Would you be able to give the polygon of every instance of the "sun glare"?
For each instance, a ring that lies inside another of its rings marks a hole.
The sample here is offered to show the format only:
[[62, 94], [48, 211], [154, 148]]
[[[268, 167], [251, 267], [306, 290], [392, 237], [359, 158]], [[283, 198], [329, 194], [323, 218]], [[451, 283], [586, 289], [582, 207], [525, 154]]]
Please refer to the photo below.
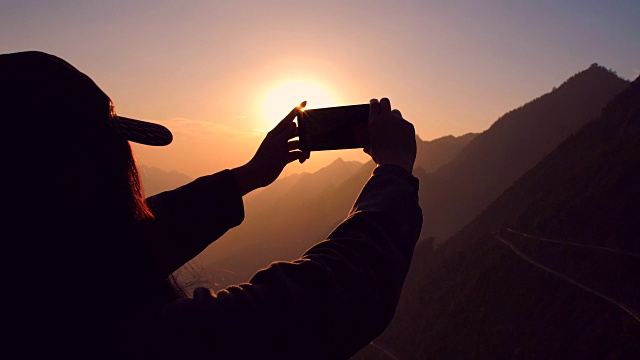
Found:
[[328, 89], [318, 82], [307, 80], [290, 80], [278, 84], [267, 90], [262, 98], [259, 117], [263, 123], [259, 126], [265, 130], [269, 130], [279, 122], [293, 107], [297, 106], [303, 101], [307, 101], [306, 108], [315, 108], [337, 106], [336, 98]]

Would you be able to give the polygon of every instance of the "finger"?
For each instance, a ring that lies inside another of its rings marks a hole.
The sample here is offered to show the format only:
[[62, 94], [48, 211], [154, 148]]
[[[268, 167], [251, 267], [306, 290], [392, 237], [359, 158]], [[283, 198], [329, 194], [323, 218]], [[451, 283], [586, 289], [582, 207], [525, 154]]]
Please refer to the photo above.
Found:
[[292, 141], [288, 141], [287, 145], [288, 149], [288, 151], [299, 150], [300, 148], [299, 140], [290, 140]]
[[297, 160], [301, 163], [302, 163], [306, 160], [302, 151], [293, 151], [288, 153], [287, 152], [286, 160], [287, 164]]
[[392, 113], [399, 116], [401, 118], [402, 118], [402, 114], [401, 113], [398, 109], [394, 109], [393, 111], [392, 109]]
[[389, 112], [391, 111], [391, 107], [390, 100], [387, 98], [385, 97], [380, 100], [380, 113], [384, 113]]
[[275, 141], [287, 141], [297, 136], [298, 136], [298, 131], [297, 126], [294, 122], [290, 122], [276, 129], [274, 129], [271, 138]]
[[278, 129], [282, 129], [286, 127], [293, 122], [298, 113], [299, 109], [298, 107], [294, 107], [276, 126], [274, 130]]
[[370, 102], [370, 109], [369, 118], [373, 117], [378, 115], [380, 111], [380, 105], [377, 99], [371, 99]]
[[293, 138], [298, 136], [298, 128], [296, 123], [292, 122], [293, 123], [289, 123], [287, 127], [282, 132], [282, 136], [284, 136], [285, 137], [287, 141]]
[[301, 151], [302, 153], [302, 158], [299, 159], [299, 161], [301, 164], [305, 162], [306, 160], [310, 158], [310, 152], [308, 151]]

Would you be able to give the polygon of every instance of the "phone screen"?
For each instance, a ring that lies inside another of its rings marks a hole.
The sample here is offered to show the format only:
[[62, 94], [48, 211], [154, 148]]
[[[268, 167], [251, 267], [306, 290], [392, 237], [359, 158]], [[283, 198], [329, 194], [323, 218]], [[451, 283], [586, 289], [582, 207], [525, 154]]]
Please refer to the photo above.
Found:
[[300, 146], [303, 151], [317, 151], [362, 148], [366, 147], [369, 143], [368, 128], [369, 104], [357, 104], [344, 106], [301, 110], [298, 114], [298, 122]]

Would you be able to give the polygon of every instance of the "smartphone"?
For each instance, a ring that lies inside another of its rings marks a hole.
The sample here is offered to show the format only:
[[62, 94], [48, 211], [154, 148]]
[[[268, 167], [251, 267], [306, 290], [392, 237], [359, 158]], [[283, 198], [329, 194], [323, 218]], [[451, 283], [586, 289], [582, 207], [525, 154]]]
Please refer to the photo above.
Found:
[[297, 116], [300, 146], [301, 150], [309, 152], [314, 151], [349, 149], [363, 148], [369, 145], [368, 122], [370, 104], [357, 104], [344, 106], [310, 109], [300, 109]]

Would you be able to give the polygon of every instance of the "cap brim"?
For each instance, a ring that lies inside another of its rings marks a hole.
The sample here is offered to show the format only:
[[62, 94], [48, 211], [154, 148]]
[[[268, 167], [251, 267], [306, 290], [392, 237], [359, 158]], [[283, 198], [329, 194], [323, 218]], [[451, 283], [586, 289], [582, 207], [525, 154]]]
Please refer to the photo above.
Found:
[[173, 141], [173, 136], [169, 129], [159, 124], [129, 118], [120, 116], [116, 116], [115, 122], [116, 124], [116, 131], [130, 141], [142, 144], [154, 146], [164, 146], [169, 144]]

